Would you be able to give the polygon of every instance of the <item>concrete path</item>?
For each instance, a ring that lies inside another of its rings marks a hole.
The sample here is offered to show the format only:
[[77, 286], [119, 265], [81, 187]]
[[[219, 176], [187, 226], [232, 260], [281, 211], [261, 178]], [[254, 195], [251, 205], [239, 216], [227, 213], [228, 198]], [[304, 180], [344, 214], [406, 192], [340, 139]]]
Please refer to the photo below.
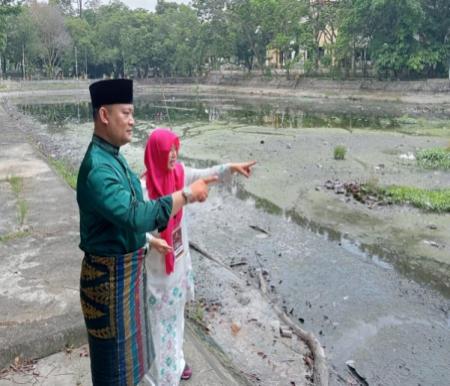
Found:
[[[7, 386], [16, 384], [23, 385], [56, 386], [91, 386], [89, 354], [87, 344], [75, 349], [68, 348], [63, 351], [37, 361], [19, 361], [11, 364], [9, 368], [0, 374], [0, 386]], [[191, 379], [180, 384], [202, 386], [232, 386], [242, 384], [234, 378], [229, 369], [224, 366], [216, 357], [206, 350], [204, 345], [194, 331], [189, 326], [186, 332], [185, 354], [194, 371]]]

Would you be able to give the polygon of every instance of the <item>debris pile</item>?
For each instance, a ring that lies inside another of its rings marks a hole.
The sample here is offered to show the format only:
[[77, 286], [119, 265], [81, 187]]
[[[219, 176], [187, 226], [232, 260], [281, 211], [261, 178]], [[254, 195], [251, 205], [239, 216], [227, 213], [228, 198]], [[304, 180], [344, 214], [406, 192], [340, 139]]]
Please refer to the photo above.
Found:
[[370, 209], [379, 206], [391, 205], [393, 203], [385, 193], [381, 190], [368, 184], [361, 183], [354, 181], [346, 182], [342, 182], [336, 179], [337, 180], [327, 180], [324, 185], [327, 190], [333, 190], [337, 194], [341, 194], [348, 198], [347, 202], [352, 198], [357, 201], [368, 206]]

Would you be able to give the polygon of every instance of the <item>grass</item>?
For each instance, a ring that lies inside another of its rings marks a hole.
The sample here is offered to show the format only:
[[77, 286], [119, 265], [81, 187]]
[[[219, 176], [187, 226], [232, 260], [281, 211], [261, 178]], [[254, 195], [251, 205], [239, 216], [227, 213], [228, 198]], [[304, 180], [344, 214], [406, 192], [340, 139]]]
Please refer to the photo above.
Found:
[[5, 243], [9, 241], [25, 237], [31, 233], [28, 231], [16, 231], [18, 232], [13, 232], [3, 235], [0, 236], [0, 243]]
[[400, 186], [393, 186], [386, 188], [385, 193], [394, 203], [401, 204], [409, 204], [419, 208], [434, 212], [450, 212], [450, 188], [432, 190]]
[[431, 169], [439, 169], [450, 170], [450, 145], [446, 148], [438, 148], [424, 149], [419, 151], [416, 156], [417, 161], [420, 166], [424, 168]]
[[18, 222], [21, 227], [24, 223], [28, 210], [28, 205], [26, 201], [21, 197], [23, 190], [23, 178], [16, 176], [10, 176], [7, 180], [11, 186], [11, 188], [17, 200], [17, 210]]
[[19, 199], [17, 206], [18, 208], [18, 221], [20, 226], [22, 226], [24, 224], [25, 220], [28, 210], [28, 206], [27, 202], [23, 199]]
[[187, 316], [193, 321], [201, 325], [204, 325], [204, 319], [205, 315], [204, 306], [198, 301], [193, 301], [192, 303], [188, 305], [187, 310]]
[[407, 204], [427, 211], [441, 213], [450, 212], [450, 188], [436, 189], [423, 189], [414, 187], [400, 186], [379, 187], [377, 178], [373, 178], [361, 185], [361, 190], [364, 194], [373, 196], [377, 198], [377, 200], [385, 203], [400, 204], [400, 205]]
[[7, 180], [11, 186], [11, 188], [15, 196], [18, 197], [21, 193], [23, 189], [23, 178], [21, 177], [16, 176], [12, 176], [7, 179]]
[[49, 158], [48, 159], [49, 162], [59, 175], [74, 189], [76, 189], [77, 181], [77, 174], [73, 169], [73, 168], [63, 161], [55, 159]]
[[344, 160], [347, 150], [345, 147], [346, 146], [339, 145], [334, 148], [334, 159], [337, 160]]

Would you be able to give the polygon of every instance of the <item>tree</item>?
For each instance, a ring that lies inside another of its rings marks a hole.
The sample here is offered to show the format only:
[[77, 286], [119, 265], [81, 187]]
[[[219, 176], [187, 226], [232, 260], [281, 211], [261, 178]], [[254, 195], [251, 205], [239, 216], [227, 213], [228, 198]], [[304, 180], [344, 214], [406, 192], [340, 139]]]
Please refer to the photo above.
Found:
[[113, 74], [115, 77], [124, 76], [125, 64], [126, 59], [121, 41], [122, 31], [128, 27], [130, 10], [127, 6], [119, 2], [114, 2], [107, 5], [101, 6], [95, 13], [95, 23], [94, 27], [95, 41], [94, 39], [95, 55], [94, 62], [97, 68], [101, 72], [96, 75]]
[[72, 0], [49, 0], [48, 3], [51, 6], [59, 9], [62, 14], [66, 16], [70, 16], [74, 15], [74, 10], [72, 6]]
[[86, 20], [78, 17], [71, 17], [66, 19], [66, 27], [71, 38], [70, 50], [66, 50], [63, 60], [66, 72], [70, 72], [77, 77], [82, 74], [88, 75], [88, 58], [91, 59], [94, 55], [94, 46], [93, 42], [94, 38], [93, 30]]
[[444, 76], [448, 75], [450, 79], [450, 2], [447, 0], [422, 0], [422, 4], [424, 15], [423, 21], [420, 30], [420, 35], [421, 51], [419, 57], [419, 62], [428, 76]]
[[33, 3], [30, 7], [30, 13], [31, 19], [36, 31], [37, 37], [41, 46], [41, 58], [45, 66], [48, 77], [52, 78], [56, 75], [55, 70], [56, 67], [59, 63], [64, 49], [68, 47], [70, 43], [70, 37], [65, 27], [63, 15], [61, 13], [57, 8], [43, 3]]
[[343, 4], [341, 26], [339, 36], [340, 41], [341, 57], [349, 51], [349, 46], [355, 46], [356, 42], [366, 42], [368, 52], [376, 69], [381, 77], [407, 77], [414, 73], [420, 72], [422, 68], [423, 51], [421, 55], [420, 28], [424, 20], [424, 15], [421, 5], [421, 0], [346, 0]]
[[20, 7], [17, 5], [15, 0], [0, 0], [0, 79], [1, 79], [6, 67], [6, 63], [4, 59], [1, 59], [4, 57], [5, 49], [7, 42], [7, 34], [6, 36], [7, 28], [7, 17], [11, 15], [18, 14], [20, 11]]
[[7, 23], [11, 28], [8, 28], [6, 53], [5, 56], [16, 68], [20, 67], [23, 79], [26, 79], [28, 74], [32, 71], [36, 63], [36, 59], [39, 54], [39, 43], [32, 24], [30, 16], [29, 8], [25, 8], [17, 15], [8, 16]]
[[230, 61], [234, 51], [233, 51], [235, 36], [230, 28], [229, 11], [231, 0], [195, 0], [192, 5], [197, 12], [197, 16], [201, 24], [200, 31], [199, 47], [200, 55], [208, 61], [210, 68], [216, 69], [222, 60]]
[[168, 2], [164, 0], [157, 0], [157, 5], [156, 3], [155, 11], [157, 15], [161, 15], [167, 12], [173, 11], [178, 9], [179, 5], [177, 3], [173, 2]]
[[199, 47], [200, 28], [200, 24], [195, 12], [192, 8], [181, 4], [179, 7], [167, 10], [162, 14], [156, 15], [154, 35], [156, 42], [153, 53], [152, 63], [158, 75], [168, 76], [179, 75], [185, 75], [190, 76], [199, 71], [203, 61]]
[[325, 45], [330, 52], [330, 57], [334, 57], [334, 44], [336, 43], [338, 26], [337, 13], [340, 2], [336, 1], [320, 1], [316, 0], [310, 2], [311, 4], [309, 8], [309, 21], [314, 38], [315, 46], [315, 52], [312, 54], [316, 69], [318, 68], [320, 59], [324, 52], [320, 51]]
[[152, 60], [154, 48], [154, 30], [155, 28], [154, 15], [142, 10], [135, 10], [130, 13], [125, 28], [121, 29], [119, 40], [125, 58], [126, 58], [124, 70], [126, 74], [128, 74], [139, 77], [147, 77], [152, 66]]
[[278, 2], [274, 0], [239, 0], [234, 2], [230, 6], [230, 12], [231, 28], [236, 39], [235, 46], [235, 55], [240, 59], [250, 71], [254, 65], [260, 68], [264, 67], [265, 63], [267, 46], [274, 36], [272, 16]]
[[310, 26], [307, 22], [309, 13], [309, 3], [304, 1], [292, 0], [280, 0], [277, 4], [275, 11], [272, 17], [273, 21], [273, 38], [269, 45], [279, 51], [284, 68], [288, 70], [287, 75], [289, 79], [289, 70], [292, 63], [299, 59], [297, 56], [301, 50], [312, 50], [314, 46]]

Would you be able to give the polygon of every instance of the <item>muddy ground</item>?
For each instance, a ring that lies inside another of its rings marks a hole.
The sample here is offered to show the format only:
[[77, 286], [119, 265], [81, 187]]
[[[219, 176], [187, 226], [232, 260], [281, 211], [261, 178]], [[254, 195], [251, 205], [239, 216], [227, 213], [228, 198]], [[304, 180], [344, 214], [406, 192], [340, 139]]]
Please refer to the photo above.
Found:
[[[327, 180], [366, 182], [370, 180], [381, 186], [394, 184], [427, 188], [441, 188], [450, 186], [450, 172], [423, 170], [417, 167], [414, 160], [410, 161], [401, 158], [422, 148], [447, 146], [447, 138], [409, 136], [400, 134], [330, 129], [318, 132], [314, 129], [276, 131], [253, 127], [236, 128], [231, 133], [227, 127], [216, 127], [197, 136], [186, 136], [183, 140], [183, 154], [195, 155], [196, 159], [213, 160], [254, 159], [258, 161], [253, 179], [245, 182], [243, 189], [250, 194], [267, 201], [265, 205], [269, 208], [273, 205], [295, 221], [341, 242], [345, 239], [367, 253], [389, 261], [405, 273], [423, 282], [432, 284], [448, 295], [450, 288], [450, 245], [448, 235], [450, 231], [450, 215], [430, 213], [407, 206], [376, 206], [372, 208], [326, 189], [325, 184]], [[333, 148], [337, 145], [343, 145], [349, 150], [344, 161], [336, 161], [333, 157]], [[192, 133], [195, 128], [184, 132]]]

